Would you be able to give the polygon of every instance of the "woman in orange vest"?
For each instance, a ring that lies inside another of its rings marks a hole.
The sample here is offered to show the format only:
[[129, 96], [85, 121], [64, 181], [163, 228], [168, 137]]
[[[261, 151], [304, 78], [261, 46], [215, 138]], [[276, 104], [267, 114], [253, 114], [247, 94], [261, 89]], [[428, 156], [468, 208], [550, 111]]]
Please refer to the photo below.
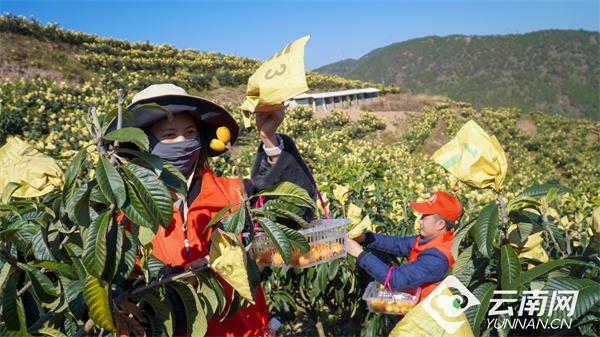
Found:
[[[384, 284], [389, 275], [389, 286], [394, 290], [408, 290], [421, 287], [420, 302], [432, 292], [442, 279], [446, 272], [455, 262], [451, 252], [452, 242], [454, 237], [451, 231], [461, 214], [461, 203], [455, 197], [445, 192], [436, 192], [425, 202], [413, 202], [409, 204], [417, 212], [421, 214], [419, 236], [398, 237], [372, 233], [367, 233], [347, 242], [347, 250], [349, 254], [357, 258], [358, 265], [379, 282]], [[380, 251], [395, 256], [403, 256], [408, 258], [408, 263], [393, 267], [388, 265], [373, 254], [364, 250], [360, 243], [370, 249]]]
[[[241, 182], [247, 194], [250, 195], [283, 181], [290, 181], [304, 188], [314, 197], [315, 193], [315, 183], [306, 165], [299, 154], [292, 139], [282, 134], [275, 134], [284, 117], [283, 109], [267, 112], [256, 113], [256, 126], [262, 142], [258, 148], [250, 179], [241, 180], [215, 176], [208, 166], [207, 158], [223, 153], [212, 150], [209, 145], [212, 138], [216, 138], [216, 130], [224, 125], [231, 133], [231, 144], [235, 143], [239, 130], [237, 123], [223, 107], [205, 99], [187, 94], [185, 90], [172, 84], [156, 84], [149, 87], [136, 94], [127, 109], [133, 111], [133, 117], [123, 122], [123, 127], [136, 127], [144, 129], [149, 137], [151, 153], [173, 164], [188, 180], [188, 199], [174, 201], [174, 213], [172, 221], [166, 229], [160, 226], [152, 242], [152, 255], [167, 265], [175, 267], [184, 267], [207, 256], [211, 229], [204, 231], [206, 224], [225, 206], [240, 201]], [[208, 323], [207, 336], [262, 336], [268, 324], [267, 308], [263, 292], [259, 286], [254, 305], [237, 311], [227, 319], [215, 315]], [[221, 281], [230, 302], [232, 289], [227, 283]], [[165, 109], [172, 113], [172, 119], [166, 118]], [[313, 214], [305, 214], [306, 219]], [[115, 128], [114, 123], [109, 129]]]

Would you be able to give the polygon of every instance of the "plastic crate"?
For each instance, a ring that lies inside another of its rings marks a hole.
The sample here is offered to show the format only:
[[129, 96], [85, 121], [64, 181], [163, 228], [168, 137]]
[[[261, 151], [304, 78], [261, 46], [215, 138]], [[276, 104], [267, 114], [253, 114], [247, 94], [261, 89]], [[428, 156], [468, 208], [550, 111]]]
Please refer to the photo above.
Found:
[[402, 292], [403, 291], [396, 291], [390, 292], [390, 290], [383, 287], [383, 285], [375, 281], [369, 283], [363, 295], [362, 299], [366, 301], [369, 309], [371, 312], [395, 315], [404, 315], [416, 305], [420, 297], [421, 287], [414, 290]]
[[331, 261], [346, 256], [345, 244], [346, 232], [346, 226], [350, 221], [347, 219], [320, 219], [311, 222], [312, 227], [298, 231], [308, 240], [311, 250], [303, 254], [299, 250], [294, 249], [291, 255], [289, 264], [286, 265], [281, 255], [273, 245], [268, 236], [264, 233], [258, 233], [253, 241], [250, 253], [258, 265], [262, 266], [281, 267], [287, 266], [295, 268], [306, 268]]

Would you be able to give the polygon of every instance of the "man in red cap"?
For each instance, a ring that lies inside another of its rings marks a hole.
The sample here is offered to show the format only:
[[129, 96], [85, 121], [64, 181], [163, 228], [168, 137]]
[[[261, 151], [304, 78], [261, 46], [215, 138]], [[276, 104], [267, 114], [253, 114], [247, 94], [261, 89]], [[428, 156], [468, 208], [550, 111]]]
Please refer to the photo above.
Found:
[[[447, 192], [435, 192], [426, 202], [411, 202], [410, 206], [417, 212], [421, 214], [419, 235], [404, 237], [398, 237], [372, 233], [367, 233], [347, 242], [347, 250], [349, 254], [357, 258], [358, 265], [383, 285], [388, 279], [390, 287], [394, 290], [408, 290], [421, 287], [421, 295], [419, 301], [423, 300], [439, 283], [447, 271], [455, 263], [451, 252], [452, 242], [454, 237], [451, 231], [461, 214], [461, 202]], [[389, 266], [374, 254], [363, 249], [361, 243], [370, 250], [375, 250], [395, 256], [403, 256], [408, 258], [408, 263], [397, 266]]]

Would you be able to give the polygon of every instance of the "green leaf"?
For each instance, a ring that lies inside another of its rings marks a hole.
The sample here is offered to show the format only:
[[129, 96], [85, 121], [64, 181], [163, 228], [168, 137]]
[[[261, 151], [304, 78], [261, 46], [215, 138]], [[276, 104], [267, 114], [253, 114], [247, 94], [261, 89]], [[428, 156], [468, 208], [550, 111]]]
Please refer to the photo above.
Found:
[[0, 212], [7, 212], [14, 213], [15, 216], [20, 217], [19, 210], [18, 208], [12, 205], [6, 204], [0, 204]]
[[303, 218], [297, 214], [293, 212], [286, 209], [279, 209], [275, 208], [270, 211], [274, 213], [280, 218], [288, 219], [294, 222], [300, 226], [306, 228], [311, 227], [311, 225]]
[[166, 228], [171, 224], [173, 213], [173, 202], [165, 186], [152, 171], [136, 164], [128, 164], [121, 167], [133, 185], [141, 201], [149, 212], [153, 219], [155, 224], [159, 224]]
[[138, 244], [140, 244], [144, 246], [148, 244], [153, 240], [155, 236], [155, 232], [153, 230], [143, 226], [138, 226], [137, 224], [133, 223], [132, 223], [131, 227], [131, 231], [133, 235], [134, 239], [134, 242], [138, 242]]
[[227, 309], [220, 321], [221, 322], [222, 322], [227, 318], [231, 317], [240, 307], [240, 296], [238, 292], [234, 290], [231, 294], [231, 299], [229, 302], [229, 306], [225, 309]]
[[44, 237], [45, 235], [45, 230], [41, 229], [38, 233], [32, 237], [32, 248], [34, 256], [38, 260], [43, 260], [56, 261], [55, 257], [54, 257], [49, 248]]
[[87, 184], [83, 184], [77, 188], [67, 200], [66, 205], [66, 211], [69, 219], [80, 226], [88, 227], [91, 221], [89, 209], [90, 196], [92, 192], [93, 187], [96, 185], [96, 181], [92, 181]]
[[582, 261], [574, 259], [564, 259], [560, 260], [551, 260], [545, 263], [536, 266], [528, 271], [522, 272], [517, 281], [518, 284], [527, 284], [535, 279], [552, 271], [558, 268], [564, 267], [570, 265], [589, 266], [589, 263]]
[[[165, 161], [159, 157], [146, 152], [124, 148], [119, 148], [116, 152], [120, 154], [124, 153], [137, 158], [152, 168], [157, 175], [160, 175], [163, 170], [164, 165]], [[185, 178], [183, 178], [183, 179], [185, 183]]]
[[87, 156], [87, 152], [85, 148], [77, 153], [72, 159], [64, 174], [63, 197], [64, 202], [70, 197], [75, 187], [76, 180], [81, 170], [82, 165]]
[[476, 222], [477, 221], [471, 220], [466, 224], [462, 227], [458, 228], [454, 234], [455, 236], [452, 242], [452, 248], [451, 248], [453, 256], [456, 257], [459, 255], [459, 248], [461, 244], [463, 239], [469, 232]]
[[87, 274], [86, 270], [81, 261], [82, 251], [80, 247], [75, 244], [71, 243], [67, 243], [63, 246], [67, 252], [79, 279], [84, 279]]
[[128, 220], [137, 225], [148, 228], [154, 233], [156, 233], [158, 227], [158, 223], [154, 223], [154, 219], [152, 217], [149, 213], [144, 204], [136, 193], [135, 188], [127, 181], [127, 200], [122, 210]]
[[[553, 292], [558, 291], [578, 291], [577, 299], [574, 311], [572, 316], [568, 316], [568, 310], [554, 310], [550, 315], [549, 310], [545, 310], [545, 315], [560, 319], [571, 319], [575, 320], [589, 312], [600, 303], [600, 284], [593, 280], [568, 277], [558, 277], [554, 278], [551, 278], [546, 284], [543, 289], [549, 292], [551, 298]], [[549, 309], [550, 301], [549, 299], [546, 309]]]
[[312, 209], [316, 209], [316, 204], [305, 189], [295, 184], [290, 182], [284, 181], [270, 188], [268, 188], [253, 196], [253, 198], [260, 196], [271, 197], [276, 197], [287, 202], [289, 202], [301, 207], [307, 207]]
[[214, 216], [212, 218], [205, 227], [204, 232], [209, 228], [213, 226], [222, 220], [224, 214], [230, 210], [232, 208], [237, 205], [239, 205], [239, 203], [234, 203], [228, 205], [224, 207]]
[[86, 232], [83, 255], [83, 262], [89, 274], [93, 275], [98, 278], [102, 275], [106, 261], [107, 250], [106, 239], [109, 225], [112, 219], [111, 212], [105, 211], [94, 220]]
[[4, 204], [7, 204], [10, 200], [12, 195], [17, 189], [21, 187], [22, 186], [18, 183], [14, 182], [7, 182], [9, 183], [5, 185], [0, 198], [0, 202]]
[[[101, 119], [102, 126], [101, 130], [104, 135], [112, 123], [114, 119], [114, 126], [116, 129], [116, 120], [118, 117], [118, 106], [116, 106], [111, 110], [109, 111], [104, 115], [99, 116], [99, 119]], [[123, 121], [130, 120], [134, 117], [132, 111], [127, 110], [123, 109], [122, 112]]]
[[484, 319], [487, 315], [490, 304], [493, 294], [497, 287], [497, 284], [493, 282], [485, 282], [480, 285], [472, 291], [473, 295], [480, 301], [480, 305], [476, 305], [469, 308], [465, 311], [465, 315], [467, 318], [473, 330], [474, 335], [479, 337], [479, 331]]
[[25, 315], [23, 306], [17, 295], [16, 274], [12, 274], [5, 286], [2, 297], [0, 300], [2, 304], [2, 318], [5, 328], [10, 335], [23, 336], [27, 334]]
[[468, 247], [456, 258], [454, 265], [452, 267], [452, 274], [454, 275], [459, 274], [465, 265], [472, 259], [473, 249], [473, 245], [472, 245]]
[[153, 256], [149, 256], [147, 264], [150, 276], [154, 279], [157, 278], [160, 271], [164, 266], [164, 263]]
[[74, 280], [78, 278], [77, 274], [74, 267], [68, 264], [54, 261], [34, 261], [29, 263], [30, 265], [41, 268], [45, 268], [52, 272], [53, 272], [60, 276], [68, 278]]
[[32, 283], [32, 287], [37, 295], [47, 299], [48, 298], [57, 297], [58, 293], [54, 285], [50, 279], [45, 274], [35, 267], [29, 265], [24, 263], [18, 262], [17, 265], [18, 267], [26, 272], [29, 278]]
[[503, 244], [500, 249], [500, 263], [501, 285], [503, 290], [514, 290], [518, 284], [517, 281], [520, 275], [521, 270], [521, 266], [519, 258], [516, 253], [513, 249], [510, 244]]
[[560, 194], [571, 192], [571, 190], [557, 183], [546, 183], [544, 184], [539, 184], [533, 185], [525, 189], [519, 196], [526, 197], [545, 197], [551, 188], [557, 189], [557, 193]]
[[181, 299], [184, 306], [185, 316], [187, 325], [187, 329], [186, 333], [191, 336], [205, 336], [207, 329], [207, 324], [206, 315], [203, 311], [197, 294], [194, 288], [192, 288], [189, 284], [177, 281], [176, 281], [169, 284], [169, 286], [176, 291]]
[[11, 241], [15, 243], [18, 250], [22, 252], [27, 251], [35, 234], [40, 231], [40, 226], [28, 220], [24, 219], [22, 220], [18, 220], [11, 223], [7, 226], [7, 229], [16, 229], [17, 231], [12, 233], [11, 236], [12, 237]]
[[525, 208], [532, 208], [537, 209], [540, 205], [539, 200], [533, 197], [523, 196], [517, 196], [509, 201], [506, 206], [507, 214], [510, 214], [511, 212], [521, 210]]
[[293, 213], [300, 216], [304, 213], [304, 209], [293, 204], [277, 199], [271, 199], [266, 202], [260, 209], [264, 211], [272, 211], [284, 209], [285, 210]]
[[246, 209], [243, 205], [232, 213], [223, 219], [222, 222], [224, 225], [225, 231], [237, 234], [241, 233], [244, 228], [246, 221]]
[[113, 222], [113, 224], [107, 234], [106, 238], [107, 254], [104, 270], [102, 277], [102, 279], [110, 282], [114, 277], [119, 267], [122, 256], [122, 252], [124, 237], [124, 233], [125, 227], [120, 226]]
[[43, 328], [41, 328], [35, 331], [34, 333], [36, 334], [45, 335], [53, 337], [68, 337], [60, 331], [56, 329], [47, 327]]
[[64, 322], [62, 325], [65, 332], [68, 336], [75, 336], [79, 331], [79, 325], [78, 325], [76, 320], [73, 318], [67, 316], [66, 318], [65, 316]]
[[333, 281], [336, 277], [340, 268], [341, 262], [341, 260], [334, 260], [336, 261], [332, 261], [329, 265], [328, 275], [329, 281]]
[[83, 316], [87, 309], [83, 297], [83, 293], [85, 285], [85, 280], [77, 280], [70, 282], [64, 282], [64, 295], [71, 313], [78, 319], [83, 319]]
[[18, 229], [16, 228], [10, 228], [12, 229], [8, 229], [1, 231], [0, 232], [0, 240], [3, 241], [8, 242], [12, 239], [13, 235], [17, 234], [18, 233]]
[[148, 293], [143, 296], [142, 301], [146, 303], [151, 307], [154, 314], [156, 318], [156, 322], [153, 322], [152, 327], [153, 325], [153, 336], [162, 336], [164, 332], [168, 336], [173, 336], [173, 317], [167, 299], [161, 296], [158, 296], [152, 293]]
[[273, 244], [280, 253], [285, 262], [288, 263], [291, 254], [292, 246], [288, 239], [286, 233], [276, 223], [265, 217], [260, 217], [257, 219], [261, 227], [265, 232]]
[[310, 246], [308, 242], [304, 236], [300, 232], [296, 231], [278, 223], [275, 223], [285, 234], [289, 241], [292, 247], [299, 249], [302, 253], [306, 253], [310, 250]]
[[175, 168], [172, 164], [168, 162], [164, 162], [162, 171], [159, 178], [166, 184], [168, 188], [181, 196], [186, 196], [188, 187], [187, 186], [187, 181], [177, 168]]
[[217, 292], [211, 285], [206, 276], [201, 274], [196, 276], [199, 282], [197, 289], [198, 295], [203, 308], [207, 315], [207, 319], [209, 319], [216, 314], [219, 307], [219, 301], [217, 297]]
[[481, 253], [486, 257], [490, 257], [493, 247], [494, 238], [496, 238], [498, 234], [498, 206], [495, 202], [491, 202], [481, 211], [475, 225], [475, 240]]
[[[226, 300], [226, 296], [225, 291], [221, 283], [214, 277], [210, 276], [211, 277], [203, 277], [212, 290], [216, 293], [216, 297], [218, 302], [218, 304], [213, 314], [222, 314], [227, 305]], [[200, 279], [200, 276], [203, 274], [198, 275]]]
[[120, 209], [126, 201], [126, 195], [125, 186], [122, 178], [115, 167], [103, 156], [101, 155], [96, 167], [96, 179], [104, 197], [110, 201]]
[[124, 232], [123, 248], [122, 246], [123, 255], [117, 272], [115, 278], [113, 282], [118, 284], [122, 282], [129, 277], [135, 266], [137, 251], [132, 234], [128, 230]]
[[109, 304], [109, 299], [106, 285], [103, 285], [99, 279], [91, 275], [86, 276], [85, 286], [83, 292], [83, 296], [85, 303], [89, 309], [89, 315], [96, 325], [110, 332], [114, 331], [114, 327]]
[[103, 136], [103, 138], [110, 141], [128, 142], [134, 144], [144, 151], [149, 151], [149, 143], [148, 138], [144, 131], [141, 129], [133, 127], [126, 127], [121, 129], [112, 131], [107, 134]]
[[[96, 183], [92, 188], [90, 195], [90, 201], [97, 203], [106, 205], [110, 204], [110, 200], [106, 199], [106, 198], [102, 193], [98, 185]], [[95, 180], [91, 182], [95, 183]]]
[[3, 262], [1, 258], [0, 261], [0, 298], [2, 298], [2, 292], [5, 284], [9, 279], [9, 278], [12, 274], [12, 267], [9, 263]]
[[481, 280], [485, 278], [488, 271], [489, 273], [490, 263], [490, 259], [482, 257], [473, 257], [468, 261], [467, 261], [463, 267], [458, 271], [454, 274], [462, 283], [466, 285], [471, 284], [471, 280]]
[[517, 223], [517, 230], [513, 230], [509, 235], [508, 241], [511, 243], [521, 247], [527, 242], [528, 238], [532, 233], [534, 229], [533, 223], [529, 222]]
[[552, 234], [552, 235], [560, 247], [563, 251], [567, 249], [566, 248], [567, 243], [563, 231], [559, 229], [555, 221], [550, 217], [548, 217], [548, 221], [543, 223], [545, 223], [547, 227], [547, 228]]

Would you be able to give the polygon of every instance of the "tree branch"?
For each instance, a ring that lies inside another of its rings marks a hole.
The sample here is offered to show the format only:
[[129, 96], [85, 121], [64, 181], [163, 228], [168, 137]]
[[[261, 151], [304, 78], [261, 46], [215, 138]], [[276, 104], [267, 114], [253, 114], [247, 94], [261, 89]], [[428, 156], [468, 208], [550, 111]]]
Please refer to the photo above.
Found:
[[[123, 118], [123, 111], [122, 107], [123, 103], [123, 90], [119, 88], [118, 90], [117, 88], [118, 104], [118, 108], [117, 123], [116, 130], [118, 130], [122, 128]], [[113, 146], [115, 150], [119, 147], [119, 141], [115, 141]]]
[[504, 243], [508, 242], [508, 219], [506, 209], [502, 191], [497, 194], [497, 200], [500, 208], [502, 225], [501, 226], [502, 238], [502, 242]]
[[177, 274], [158, 280], [154, 281], [147, 285], [136, 289], [130, 292], [126, 292], [117, 298], [117, 303], [125, 299], [135, 296], [139, 295], [145, 292], [166, 284], [182, 279], [194, 276], [195, 273], [199, 272], [203, 272], [211, 268], [208, 263], [200, 265], [192, 270]]

